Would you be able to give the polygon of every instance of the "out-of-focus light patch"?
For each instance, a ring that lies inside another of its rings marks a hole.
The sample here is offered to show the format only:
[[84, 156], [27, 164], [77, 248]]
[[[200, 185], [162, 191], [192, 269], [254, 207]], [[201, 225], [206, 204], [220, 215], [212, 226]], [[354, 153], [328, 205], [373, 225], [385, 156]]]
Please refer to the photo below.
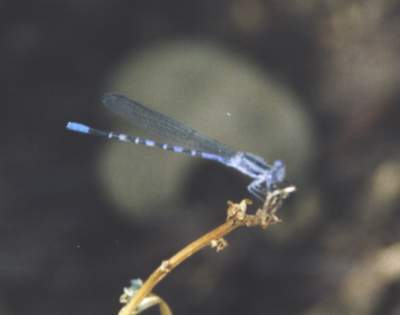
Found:
[[400, 276], [400, 263], [399, 265], [400, 257], [400, 242], [384, 249], [380, 251], [377, 257], [377, 266], [380, 273], [386, 280], [390, 280], [392, 277], [396, 277]]
[[343, 286], [340, 290], [342, 300], [345, 304], [349, 314], [367, 314], [370, 309], [382, 298], [382, 294], [386, 286], [399, 278], [400, 274], [400, 244], [397, 243], [388, 247], [372, 252], [362, 261], [357, 263], [344, 280]]
[[[156, 42], [140, 50], [136, 49], [115, 72], [109, 91], [119, 92], [152, 108], [174, 118], [227, 145], [245, 151], [250, 151], [264, 157], [269, 161], [280, 158], [287, 163], [291, 178], [303, 178], [312, 162], [316, 146], [314, 140], [312, 124], [299, 99], [286, 87], [269, 75], [244, 55], [240, 55], [222, 46], [217, 42], [183, 40]], [[99, 179], [106, 194], [115, 207], [138, 221], [177, 211], [177, 206], [159, 206], [162, 205], [174, 205], [185, 201], [184, 188], [187, 183], [194, 180], [189, 169], [204, 161], [182, 155], [132, 144], [125, 144], [114, 141], [104, 141], [104, 149], [98, 153], [98, 169]], [[118, 131], [155, 140], [145, 130], [133, 129], [122, 119], [114, 119], [117, 124], [111, 129]], [[243, 194], [247, 190], [243, 185]]]
[[373, 177], [371, 186], [374, 199], [379, 203], [390, 203], [396, 200], [400, 193], [400, 163], [397, 161], [387, 161], [377, 168]]

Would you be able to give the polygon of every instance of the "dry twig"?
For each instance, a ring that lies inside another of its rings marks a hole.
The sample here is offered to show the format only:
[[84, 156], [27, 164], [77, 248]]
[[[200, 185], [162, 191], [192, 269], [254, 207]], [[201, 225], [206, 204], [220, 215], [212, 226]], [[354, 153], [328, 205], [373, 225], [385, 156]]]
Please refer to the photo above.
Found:
[[213, 247], [218, 252], [226, 247], [228, 242], [223, 238], [237, 228], [243, 226], [250, 227], [259, 226], [265, 230], [269, 225], [280, 221], [276, 214], [284, 199], [296, 190], [294, 186], [289, 186], [284, 188], [275, 190], [267, 194], [263, 207], [259, 209], [253, 214], [247, 214], [247, 206], [252, 202], [246, 198], [239, 203], [228, 202], [227, 216], [226, 222], [186, 246], [172, 257], [163, 261], [159, 267], [154, 271], [144, 283], [138, 282], [141, 280], [133, 280], [131, 288], [125, 288], [124, 293], [121, 297], [121, 302], [126, 303], [119, 313], [119, 315], [133, 315], [138, 314], [151, 306], [159, 304], [161, 315], [171, 315], [172, 313], [166, 302], [152, 292], [155, 286], [170, 272], [180, 264], [194, 254], [207, 246]]

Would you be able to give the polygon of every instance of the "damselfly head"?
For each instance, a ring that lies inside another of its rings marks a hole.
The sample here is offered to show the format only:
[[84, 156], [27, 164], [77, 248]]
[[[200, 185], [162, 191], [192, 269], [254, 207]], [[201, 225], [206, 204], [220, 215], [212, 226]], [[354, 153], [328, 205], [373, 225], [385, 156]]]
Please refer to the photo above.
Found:
[[275, 160], [273, 164], [270, 171], [270, 176], [271, 184], [277, 184], [282, 182], [285, 178], [286, 173], [285, 166], [284, 162], [281, 160]]

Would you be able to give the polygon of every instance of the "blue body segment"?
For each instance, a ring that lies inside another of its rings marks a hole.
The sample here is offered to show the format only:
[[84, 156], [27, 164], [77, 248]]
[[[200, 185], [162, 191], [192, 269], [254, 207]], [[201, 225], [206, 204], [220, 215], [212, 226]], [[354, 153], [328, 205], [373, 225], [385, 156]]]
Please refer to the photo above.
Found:
[[152, 140], [120, 133], [96, 129], [80, 123], [72, 122], [67, 122], [66, 129], [76, 132], [95, 135], [130, 143], [141, 144], [150, 147], [156, 147], [165, 150], [215, 161], [227, 166], [235, 169], [253, 179], [248, 186], [249, 192], [262, 201], [266, 194], [275, 188], [275, 186], [282, 182], [285, 177], [285, 166], [283, 161], [277, 160], [271, 165], [266, 163], [263, 158], [248, 152], [238, 151], [232, 149], [206, 136], [184, 124], [151, 109], [122, 95], [113, 93], [115, 94], [106, 94], [103, 98], [103, 104], [111, 111], [127, 119], [135, 126], [145, 129], [151, 134], [163, 140], [159, 142]]
[[72, 122], [68, 122], [66, 126], [66, 129], [77, 132], [84, 133], [88, 134], [90, 129], [91, 128], [87, 126], [80, 123]]

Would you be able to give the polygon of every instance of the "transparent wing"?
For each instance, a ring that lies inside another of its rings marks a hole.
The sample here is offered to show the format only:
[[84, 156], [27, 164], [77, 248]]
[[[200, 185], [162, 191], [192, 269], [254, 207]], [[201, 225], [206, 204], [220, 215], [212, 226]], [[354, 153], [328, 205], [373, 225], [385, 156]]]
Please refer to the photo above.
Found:
[[158, 137], [169, 144], [179, 145], [191, 149], [216, 154], [226, 159], [228, 159], [236, 154], [236, 151], [226, 146], [215, 140], [208, 137], [180, 122], [163, 114], [150, 109], [143, 105], [124, 96], [119, 94], [112, 93], [104, 95], [102, 101], [106, 108], [129, 121], [135, 126], [146, 130], [152, 135]]

